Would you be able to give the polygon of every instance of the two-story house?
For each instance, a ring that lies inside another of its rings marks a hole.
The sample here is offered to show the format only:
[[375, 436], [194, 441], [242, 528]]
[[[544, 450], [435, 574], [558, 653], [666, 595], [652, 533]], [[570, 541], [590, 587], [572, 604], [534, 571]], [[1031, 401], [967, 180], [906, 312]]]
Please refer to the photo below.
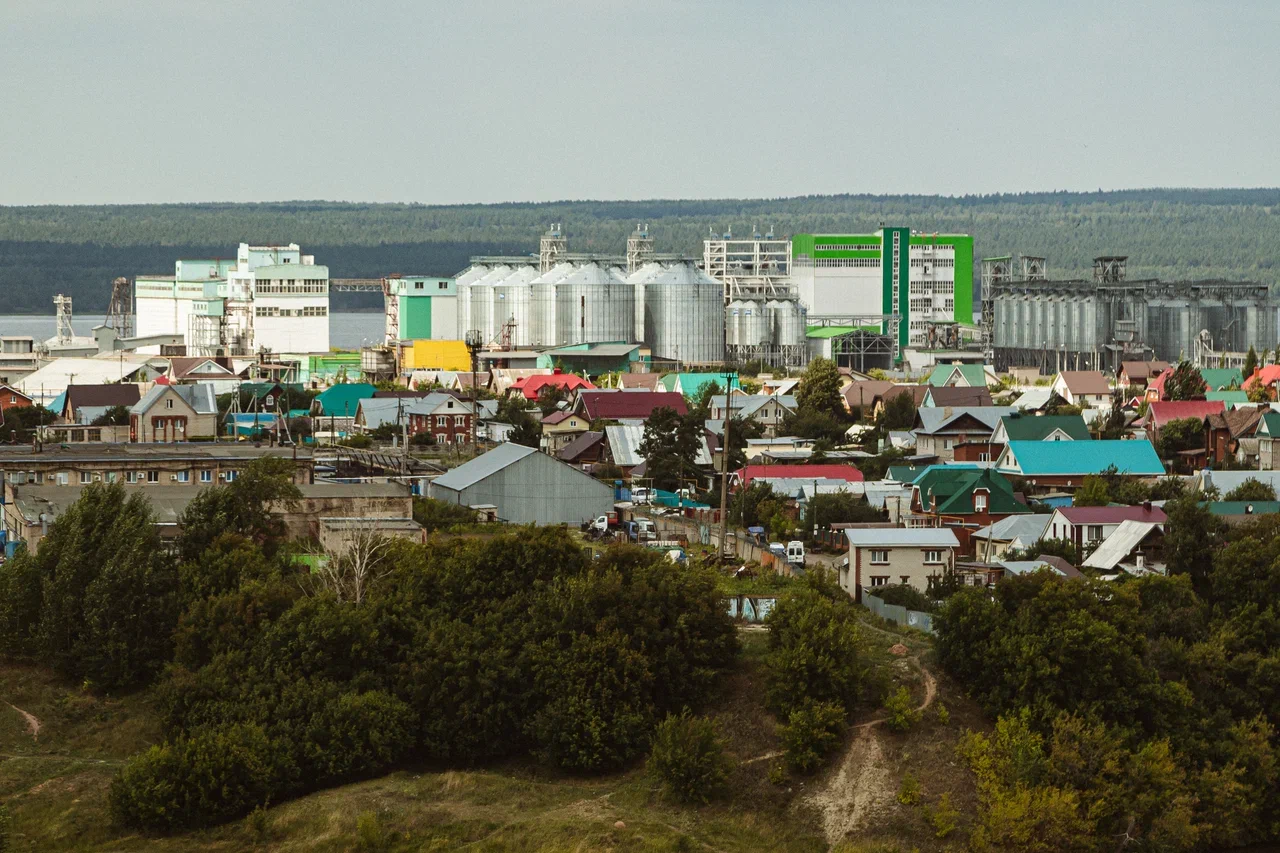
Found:
[[1111, 389], [1105, 376], [1100, 371], [1063, 371], [1056, 376], [1050, 390], [1071, 405], [1086, 408], [1106, 409], [1110, 407]]
[[[932, 455], [945, 462], [955, 459], [955, 447], [960, 444], [989, 442], [1001, 418], [1016, 411], [1010, 407], [979, 406], [954, 408], [918, 408], [914, 430], [916, 441], [917, 454], [923, 456]], [[990, 452], [984, 457], [972, 461], [991, 461], [998, 454]]]
[[186, 441], [196, 438], [205, 439], [214, 437], [217, 432], [218, 409], [213, 385], [206, 383], [184, 385], [155, 384], [129, 411], [130, 441], [142, 443], [166, 443]]
[[874, 594], [875, 587], [900, 584], [909, 585], [922, 592], [928, 592], [929, 580], [939, 578], [954, 569], [955, 557], [959, 544], [953, 532], [945, 528], [853, 528], [845, 531], [849, 544], [848, 564], [839, 570], [839, 585], [856, 600], [861, 601], [864, 588]]
[[1163, 524], [1167, 519], [1163, 510], [1148, 503], [1136, 506], [1059, 507], [1052, 513], [1044, 537], [1054, 539], [1063, 539], [1072, 542], [1081, 553], [1092, 550], [1108, 537], [1126, 520]]

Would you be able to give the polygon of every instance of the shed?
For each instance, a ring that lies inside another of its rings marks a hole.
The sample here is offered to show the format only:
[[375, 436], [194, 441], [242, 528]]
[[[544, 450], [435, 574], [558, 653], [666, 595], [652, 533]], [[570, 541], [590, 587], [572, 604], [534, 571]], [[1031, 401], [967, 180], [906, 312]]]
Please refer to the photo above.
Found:
[[535, 449], [512, 443], [504, 443], [434, 480], [430, 486], [430, 497], [465, 506], [493, 504], [498, 519], [517, 524], [576, 524], [608, 513], [613, 507], [614, 493], [612, 487], [571, 466]]

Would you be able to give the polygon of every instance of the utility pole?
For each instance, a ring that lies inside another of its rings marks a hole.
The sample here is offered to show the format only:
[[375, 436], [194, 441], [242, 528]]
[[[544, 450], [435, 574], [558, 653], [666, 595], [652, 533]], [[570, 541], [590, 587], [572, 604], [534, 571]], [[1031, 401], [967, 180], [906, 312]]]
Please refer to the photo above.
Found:
[[465, 335], [464, 341], [471, 357], [471, 374], [472, 378], [471, 395], [472, 411], [470, 415], [471, 441], [473, 455], [477, 453], [478, 390], [477, 384], [478, 362], [478, 355], [482, 342], [482, 336], [480, 330], [468, 330]]
[[720, 553], [718, 562], [723, 562], [727, 535], [728, 524], [727, 517], [727, 503], [728, 473], [730, 450], [731, 394], [730, 396], [732, 375], [727, 361], [725, 365], [726, 387], [726, 402], [724, 420], [722, 451], [722, 467], [720, 511]]

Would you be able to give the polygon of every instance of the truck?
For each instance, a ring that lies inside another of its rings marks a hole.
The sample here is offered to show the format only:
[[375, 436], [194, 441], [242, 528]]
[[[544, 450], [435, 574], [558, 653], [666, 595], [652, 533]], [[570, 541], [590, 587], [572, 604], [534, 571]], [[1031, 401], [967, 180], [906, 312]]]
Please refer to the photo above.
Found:
[[620, 528], [619, 518], [616, 512], [611, 512], [605, 515], [601, 515], [583, 525], [583, 531], [589, 539], [598, 540], [610, 540], [619, 532]]
[[634, 519], [631, 521], [627, 522], [625, 527], [629, 540], [635, 542], [640, 543], [655, 539], [657, 538], [656, 528], [652, 520], [646, 519]]
[[805, 550], [803, 542], [798, 540], [793, 540], [785, 544], [778, 542], [770, 542], [768, 550], [778, 563], [784, 562], [791, 567], [803, 570], [805, 563]]

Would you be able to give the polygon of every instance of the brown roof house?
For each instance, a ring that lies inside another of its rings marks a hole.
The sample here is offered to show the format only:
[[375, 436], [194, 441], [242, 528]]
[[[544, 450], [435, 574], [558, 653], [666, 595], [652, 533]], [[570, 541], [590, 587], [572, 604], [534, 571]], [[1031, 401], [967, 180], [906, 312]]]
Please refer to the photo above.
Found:
[[139, 387], [135, 384], [126, 383], [117, 384], [87, 385], [69, 385], [65, 393], [63, 406], [59, 414], [59, 423], [90, 423], [110, 409], [118, 406], [128, 408], [138, 403], [141, 398]]
[[1105, 376], [1100, 371], [1062, 371], [1054, 380], [1050, 389], [1071, 405], [1086, 408], [1109, 408], [1111, 389]]

